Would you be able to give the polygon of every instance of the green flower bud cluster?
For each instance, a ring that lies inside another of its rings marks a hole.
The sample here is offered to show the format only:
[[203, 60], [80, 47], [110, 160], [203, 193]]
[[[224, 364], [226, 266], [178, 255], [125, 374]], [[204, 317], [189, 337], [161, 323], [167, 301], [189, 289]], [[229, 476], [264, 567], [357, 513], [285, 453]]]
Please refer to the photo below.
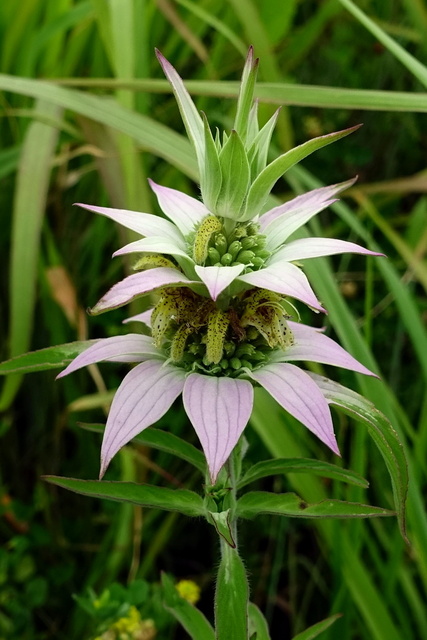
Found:
[[191, 247], [192, 256], [196, 263], [205, 266], [233, 266], [242, 264], [247, 265], [244, 271], [246, 273], [262, 268], [271, 254], [266, 248], [266, 237], [259, 233], [259, 225], [253, 222], [237, 224], [231, 232], [227, 234], [220, 218], [213, 216], [207, 216], [189, 240]]
[[200, 371], [212, 375], [232, 377], [239, 377], [247, 370], [255, 370], [267, 362], [271, 352], [275, 350], [271, 348], [255, 328], [251, 327], [247, 334], [246, 339], [240, 342], [233, 338], [225, 340], [223, 346], [223, 356], [219, 363], [212, 363], [209, 359], [206, 352], [207, 348], [205, 335], [196, 332], [189, 338], [183, 358], [179, 364], [188, 371]]
[[279, 348], [285, 350], [293, 344], [293, 335], [287, 323], [288, 316], [283, 305], [283, 296], [261, 289], [253, 289], [235, 297], [227, 310], [218, 309], [215, 303], [184, 288], [164, 288], [161, 298], [153, 310], [151, 321], [153, 337], [157, 345], [163, 348], [167, 356], [172, 362], [188, 371], [201, 371], [211, 375], [237, 377], [248, 371], [254, 370], [267, 363], [272, 352]]

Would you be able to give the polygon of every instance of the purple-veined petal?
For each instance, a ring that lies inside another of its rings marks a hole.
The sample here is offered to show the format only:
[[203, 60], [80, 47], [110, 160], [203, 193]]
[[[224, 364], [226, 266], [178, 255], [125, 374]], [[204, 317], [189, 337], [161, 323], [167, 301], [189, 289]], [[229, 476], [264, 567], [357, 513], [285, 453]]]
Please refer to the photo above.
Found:
[[287, 202], [268, 211], [261, 216], [259, 222], [261, 226], [261, 230], [264, 230], [266, 226], [276, 218], [281, 215], [302, 209], [321, 207], [325, 201], [330, 200], [341, 191], [353, 185], [357, 179], [357, 176], [350, 180], [340, 183], [315, 189], [294, 198]]
[[149, 184], [156, 195], [160, 206], [162, 210], [171, 221], [180, 229], [181, 233], [185, 236], [194, 230], [195, 225], [201, 222], [206, 216], [210, 215], [210, 212], [203, 203], [177, 190], [159, 185], [150, 179]]
[[188, 285], [194, 283], [176, 269], [161, 267], [133, 274], [127, 277], [113, 286], [89, 312], [93, 315], [97, 314], [107, 310], [119, 307], [131, 301], [137, 297], [145, 294], [163, 286], [178, 285]]
[[293, 233], [306, 223], [315, 215], [337, 200], [331, 199], [323, 202], [316, 207], [308, 206], [293, 210], [275, 218], [262, 231], [266, 236], [266, 247], [269, 251], [273, 251], [284, 243], [288, 238]]
[[253, 388], [251, 383], [245, 380], [207, 376], [192, 372], [186, 379], [183, 394], [184, 408], [199, 438], [208, 463], [212, 483], [215, 483], [218, 473], [230, 455], [246, 425], [251, 414], [253, 403]]
[[133, 368], [123, 380], [114, 397], [108, 418], [104, 434], [101, 451], [101, 465], [100, 478], [104, 475], [109, 463], [115, 454], [136, 435], [154, 423], [162, 417], [182, 391], [184, 385], [185, 373], [182, 369], [154, 360], [149, 360]]
[[121, 255], [138, 252], [141, 253], [158, 253], [183, 257], [190, 261], [191, 260], [185, 250], [185, 244], [181, 239], [180, 243], [173, 242], [166, 238], [156, 237], [148, 237], [131, 243], [114, 252], [113, 256], [115, 257]]
[[359, 362], [337, 343], [314, 328], [294, 322], [289, 321], [288, 324], [294, 336], [295, 342], [283, 351], [278, 351], [274, 353], [274, 359], [276, 362], [299, 361], [309, 361], [341, 367], [360, 373], [377, 377], [376, 375]]
[[283, 363], [273, 363], [250, 373], [251, 377], [264, 387], [281, 406], [303, 424], [335, 453], [340, 455], [333, 428], [332, 420], [328, 404], [321, 391], [308, 374], [294, 365]]
[[322, 312], [326, 312], [317, 299], [305, 275], [299, 268], [292, 264], [284, 261], [265, 268], [238, 277], [238, 280], [257, 287], [270, 290], [277, 293], [294, 298], [303, 302], [313, 309]]
[[295, 261], [344, 253], [353, 253], [376, 256], [384, 256], [384, 254], [372, 251], [352, 242], [328, 238], [306, 238], [296, 240], [280, 248], [272, 257], [269, 264], [273, 264], [282, 260], [291, 261]]
[[104, 361], [119, 362], [139, 362], [147, 359], [160, 358], [164, 358], [161, 353], [155, 346], [151, 337], [137, 334], [129, 334], [125, 335], [101, 339], [77, 356], [56, 378], [60, 378], [86, 366]]
[[219, 267], [215, 266], [209, 266], [205, 267], [201, 266], [195, 266], [195, 271], [207, 288], [214, 302], [218, 297], [242, 272], [247, 265], [241, 264], [240, 265], [228, 266], [223, 266]]
[[143, 312], [130, 317], [123, 320], [123, 324], [126, 324], [132, 322], [140, 322], [144, 324], [148, 327], [152, 326], [151, 325], [151, 316], [153, 311], [153, 307]]
[[134, 231], [144, 236], [158, 236], [167, 238], [173, 242], [183, 242], [182, 237], [178, 229], [170, 222], [158, 216], [146, 213], [120, 209], [109, 208], [90, 205], [80, 203], [76, 203], [78, 206], [105, 216]]

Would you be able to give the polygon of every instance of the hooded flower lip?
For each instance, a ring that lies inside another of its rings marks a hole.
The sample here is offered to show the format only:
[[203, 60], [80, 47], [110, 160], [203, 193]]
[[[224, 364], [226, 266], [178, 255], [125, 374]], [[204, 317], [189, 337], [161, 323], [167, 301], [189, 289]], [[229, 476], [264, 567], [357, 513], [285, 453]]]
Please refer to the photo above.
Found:
[[[166, 285], [178, 283], [185, 284], [194, 290], [215, 300], [228, 291], [234, 295], [250, 286], [265, 288], [301, 301], [316, 311], [325, 311], [317, 299], [303, 271], [292, 263], [296, 261], [347, 252], [379, 256], [383, 254], [371, 251], [354, 243], [327, 238], [307, 238], [288, 242], [289, 237], [318, 213], [334, 201], [333, 196], [353, 184], [353, 180], [313, 190], [261, 215], [257, 223], [264, 238], [268, 257], [263, 260], [263, 267], [252, 270], [251, 259], [244, 263], [235, 263], [229, 266], [208, 264], [208, 258], [203, 265], [195, 263], [189, 241], [197, 228], [210, 214], [203, 203], [177, 190], [160, 186], [150, 180], [150, 184], [158, 199], [160, 205], [168, 220], [146, 213], [79, 204], [85, 208], [105, 216], [146, 237], [117, 250], [114, 255], [121, 255], [129, 253], [161, 254], [173, 257], [179, 270], [160, 268], [147, 270], [128, 277], [114, 286], [91, 311], [95, 314], [126, 304], [136, 297]], [[242, 247], [236, 256], [252, 253]], [[229, 246], [246, 243], [232, 240]], [[222, 233], [216, 245], [224, 238]], [[223, 253], [229, 255], [226, 247]], [[243, 227], [241, 234], [247, 233]]]
[[[310, 361], [337, 366], [368, 375], [375, 375], [319, 330], [294, 322], [288, 322], [294, 337], [294, 343], [285, 349], [273, 349], [270, 360], [253, 371], [247, 370], [237, 377], [217, 376], [186, 370], [175, 364], [159, 349], [154, 346], [152, 338], [144, 335], [130, 334], [100, 340], [77, 356], [58, 377], [62, 377], [88, 365], [104, 361], [138, 363], [124, 378], [114, 397], [104, 434], [101, 452], [101, 478], [116, 453], [136, 435], [160, 419], [182, 392], [185, 410], [197, 434], [206, 457], [212, 484], [216, 481], [218, 474], [240, 437], [250, 417], [253, 404], [253, 383], [263, 386], [283, 408], [296, 418], [339, 456], [339, 451], [335, 436], [329, 407], [321, 386], [312, 375], [289, 362]], [[149, 321], [149, 311], [132, 318], [144, 322]]]

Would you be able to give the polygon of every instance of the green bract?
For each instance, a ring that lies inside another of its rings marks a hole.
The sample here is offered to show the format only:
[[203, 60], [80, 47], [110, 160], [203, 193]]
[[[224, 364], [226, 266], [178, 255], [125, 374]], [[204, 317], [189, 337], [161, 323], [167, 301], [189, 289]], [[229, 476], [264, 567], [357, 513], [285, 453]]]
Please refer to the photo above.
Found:
[[165, 73], [172, 86], [188, 136], [194, 147], [198, 161], [202, 199], [207, 208], [215, 215], [236, 221], [248, 221], [260, 214], [275, 183], [288, 169], [311, 153], [353, 132], [357, 127], [315, 138], [285, 153], [267, 165], [267, 154], [278, 111], [272, 117], [260, 130], [257, 115], [257, 103], [253, 100], [259, 60], [253, 58], [253, 50], [251, 46], [248, 53], [242, 76], [236, 114], [233, 128], [229, 135], [225, 132], [214, 139], [205, 114], [200, 115], [177, 72], [158, 50], [156, 53]]

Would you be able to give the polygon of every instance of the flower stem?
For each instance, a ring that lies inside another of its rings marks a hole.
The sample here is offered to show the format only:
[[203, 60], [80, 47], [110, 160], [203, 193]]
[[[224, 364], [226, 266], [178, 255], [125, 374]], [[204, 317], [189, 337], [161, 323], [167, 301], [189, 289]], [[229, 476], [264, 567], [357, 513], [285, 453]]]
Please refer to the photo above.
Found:
[[230, 513], [229, 526], [232, 537], [236, 545], [234, 549], [224, 538], [220, 537], [221, 553], [221, 560], [217, 580], [215, 598], [215, 631], [217, 640], [248, 640], [248, 620], [249, 586], [244, 565], [237, 548], [237, 520], [235, 516], [235, 510], [237, 487], [237, 482], [241, 472], [242, 441], [235, 448], [228, 463], [230, 494]]
[[221, 539], [221, 561], [218, 573], [215, 597], [215, 632], [217, 640], [248, 640], [248, 614], [249, 588], [245, 568], [237, 550], [229, 546], [225, 541]]

